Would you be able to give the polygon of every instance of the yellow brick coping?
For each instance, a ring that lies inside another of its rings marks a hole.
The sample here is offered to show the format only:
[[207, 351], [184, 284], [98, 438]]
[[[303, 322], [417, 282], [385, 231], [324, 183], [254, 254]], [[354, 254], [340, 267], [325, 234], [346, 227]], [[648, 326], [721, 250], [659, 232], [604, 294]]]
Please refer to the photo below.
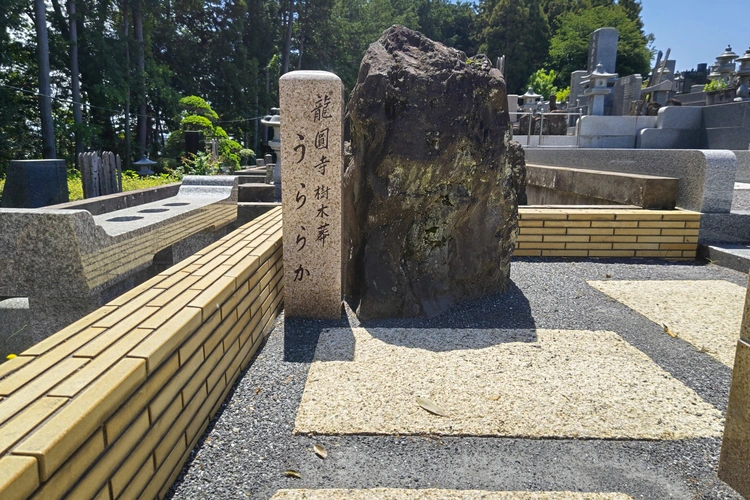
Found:
[[276, 208], [41, 342], [0, 367], [0, 498], [99, 498], [162, 497], [243, 368], [247, 366], [280, 310], [283, 298], [283, 272], [281, 208]]
[[519, 230], [513, 254], [518, 257], [536, 257], [647, 258], [694, 259], [696, 255], [701, 213], [684, 210], [649, 210], [632, 207], [604, 206], [568, 207], [519, 206]]

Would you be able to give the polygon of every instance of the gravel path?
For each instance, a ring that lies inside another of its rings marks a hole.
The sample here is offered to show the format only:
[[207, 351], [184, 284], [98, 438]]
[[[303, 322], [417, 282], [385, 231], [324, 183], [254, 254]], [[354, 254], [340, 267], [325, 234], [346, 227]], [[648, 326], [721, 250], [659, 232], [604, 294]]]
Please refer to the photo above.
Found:
[[[521, 259], [513, 263], [511, 273], [513, 284], [509, 292], [462, 305], [436, 318], [371, 322], [361, 325], [351, 313], [339, 322], [279, 318], [264, 347], [236, 385], [169, 494], [174, 499], [206, 499], [269, 498], [280, 489], [363, 488], [430, 488], [499, 491], [560, 491], [621, 492], [636, 498], [741, 498], [715, 476], [721, 439], [711, 438], [672, 441], [536, 439], [418, 436], [310, 436], [291, 433], [318, 337], [323, 329], [335, 327], [428, 328], [500, 328], [525, 334], [537, 328], [575, 330], [612, 330], [723, 413], [726, 407], [731, 370], [688, 343], [665, 334], [663, 328], [588, 285], [585, 280], [724, 280], [746, 287], [747, 275], [712, 265], [650, 261], [581, 261]], [[313, 454], [313, 444], [320, 444], [329, 452], [325, 461]], [[300, 471], [301, 479], [284, 476], [285, 469]]]

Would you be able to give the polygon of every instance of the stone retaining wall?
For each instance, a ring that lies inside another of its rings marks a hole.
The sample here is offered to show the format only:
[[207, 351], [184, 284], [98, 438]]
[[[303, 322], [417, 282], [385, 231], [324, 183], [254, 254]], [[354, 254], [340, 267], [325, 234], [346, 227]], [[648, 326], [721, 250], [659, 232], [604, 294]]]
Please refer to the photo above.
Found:
[[630, 149], [590, 149], [539, 148], [526, 150], [526, 163], [632, 174], [653, 175], [680, 179], [678, 192], [677, 207], [703, 213], [729, 213], [731, 208], [736, 170], [736, 157], [731, 151], [717, 150], [662, 150]]
[[243, 368], [247, 365], [281, 310], [283, 278], [281, 208], [276, 208], [22, 353], [19, 357], [0, 365], [0, 499], [29, 498], [162, 498]]
[[681, 210], [642, 210], [636, 209], [519, 207], [519, 232], [513, 256], [562, 257], [637, 257], [695, 259], [700, 225], [700, 213]]

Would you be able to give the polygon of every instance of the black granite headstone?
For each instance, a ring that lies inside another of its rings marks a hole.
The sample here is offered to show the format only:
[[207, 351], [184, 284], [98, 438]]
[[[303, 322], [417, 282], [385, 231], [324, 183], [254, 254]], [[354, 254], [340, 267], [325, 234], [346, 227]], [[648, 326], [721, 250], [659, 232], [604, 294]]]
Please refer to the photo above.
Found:
[[47, 160], [21, 160], [11, 161], [6, 173], [6, 180], [0, 207], [7, 208], [37, 208], [62, 203], [69, 202], [66, 165], [64, 160], [45, 159]]
[[197, 155], [199, 151], [205, 151], [205, 140], [203, 132], [199, 131], [185, 131], [184, 135], [185, 139], [185, 148], [186, 154], [193, 154]]

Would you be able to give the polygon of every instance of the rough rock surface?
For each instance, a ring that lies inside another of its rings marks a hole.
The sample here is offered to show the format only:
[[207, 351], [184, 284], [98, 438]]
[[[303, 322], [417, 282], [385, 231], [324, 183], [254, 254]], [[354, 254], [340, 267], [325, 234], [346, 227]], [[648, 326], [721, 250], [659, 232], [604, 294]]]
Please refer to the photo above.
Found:
[[506, 87], [502, 74], [482, 55], [469, 60], [463, 52], [446, 47], [406, 28], [394, 25], [369, 47], [362, 62], [358, 82], [351, 95], [347, 109], [352, 155], [345, 170], [344, 235], [351, 244], [346, 264], [346, 293], [361, 318], [437, 315], [459, 301], [506, 289], [509, 282], [509, 263], [516, 236], [518, 196], [525, 188], [523, 153], [519, 146], [511, 153]]

